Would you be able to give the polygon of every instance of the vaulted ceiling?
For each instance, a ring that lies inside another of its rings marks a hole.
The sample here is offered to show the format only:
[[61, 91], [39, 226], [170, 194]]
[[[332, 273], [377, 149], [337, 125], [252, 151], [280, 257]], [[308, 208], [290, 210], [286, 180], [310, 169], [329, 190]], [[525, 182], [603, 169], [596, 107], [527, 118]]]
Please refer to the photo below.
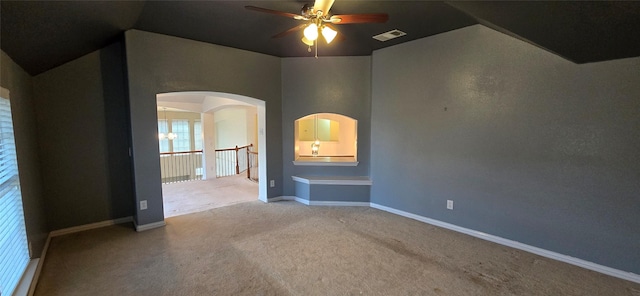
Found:
[[[243, 7], [248, 5], [299, 14], [303, 5], [314, 1], [52, 1], [8, 1], [2, 0], [0, 4], [1, 22], [0, 44], [2, 49], [29, 73], [36, 75], [108, 45], [122, 36], [123, 31], [135, 29], [201, 41], [281, 57], [304, 57], [313, 55], [300, 40], [301, 31], [278, 39], [272, 36], [300, 24], [297, 20], [277, 15], [248, 10]], [[319, 56], [355, 56], [370, 55], [374, 50], [476, 24], [481, 24], [530, 43], [577, 63], [585, 63], [640, 56], [640, 2], [564, 2], [526, 1], [522, 2], [482, 1], [457, 2], [423, 1], [356, 1], [336, 0], [330, 14], [388, 13], [389, 21], [381, 24], [347, 24], [335, 26], [344, 38], [328, 45], [320, 43], [318, 50]], [[376, 41], [371, 37], [394, 29], [404, 31], [408, 35], [385, 42]]]

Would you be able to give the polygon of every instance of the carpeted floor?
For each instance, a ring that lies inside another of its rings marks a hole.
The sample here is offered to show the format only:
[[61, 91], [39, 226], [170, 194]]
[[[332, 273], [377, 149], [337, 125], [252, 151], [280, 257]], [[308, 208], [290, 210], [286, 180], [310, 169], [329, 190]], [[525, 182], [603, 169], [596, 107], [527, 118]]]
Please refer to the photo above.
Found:
[[212, 209], [238, 203], [250, 201], [254, 201], [258, 199], [258, 183], [250, 180], [246, 177], [246, 173], [242, 173], [237, 175], [206, 180], [202, 180], [172, 183], [162, 185], [164, 214], [165, 218], [183, 215]]
[[254, 201], [168, 219], [165, 227], [137, 233], [128, 225], [119, 225], [52, 238], [35, 295], [348, 295], [640, 295], [640, 285], [527, 253], [374, 209], [362, 207], [311, 207], [292, 202], [265, 203]]

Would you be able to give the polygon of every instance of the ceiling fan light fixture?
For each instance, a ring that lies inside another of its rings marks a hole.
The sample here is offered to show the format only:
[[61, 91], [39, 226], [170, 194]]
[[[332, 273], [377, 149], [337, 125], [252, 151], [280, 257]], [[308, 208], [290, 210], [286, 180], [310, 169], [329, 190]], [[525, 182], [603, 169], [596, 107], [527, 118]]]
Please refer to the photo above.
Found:
[[310, 40], [303, 36], [301, 40], [302, 40], [303, 43], [309, 46], [313, 46], [314, 45], [314, 41]]
[[[168, 134], [160, 133], [158, 135], [159, 140], [165, 140], [163, 139], [173, 140], [177, 138], [177, 134], [170, 132]], [[165, 122], [168, 122], [166, 116], [166, 107], [163, 107], [163, 111], [164, 119]]]
[[318, 26], [314, 23], [312, 23], [304, 29], [304, 35], [307, 39], [311, 41], [315, 41], [318, 37]]
[[322, 34], [328, 44], [332, 42], [333, 41], [337, 34], [337, 32], [327, 26], [323, 26], [322, 30]]

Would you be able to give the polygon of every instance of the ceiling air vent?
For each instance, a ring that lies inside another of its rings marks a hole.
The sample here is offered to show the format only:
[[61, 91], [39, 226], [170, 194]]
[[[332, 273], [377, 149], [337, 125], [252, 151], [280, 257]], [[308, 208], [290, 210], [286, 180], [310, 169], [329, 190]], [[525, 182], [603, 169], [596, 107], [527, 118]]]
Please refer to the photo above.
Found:
[[372, 37], [375, 39], [381, 41], [387, 41], [396, 38], [406, 35], [406, 33], [396, 29], [388, 32], [383, 33]]

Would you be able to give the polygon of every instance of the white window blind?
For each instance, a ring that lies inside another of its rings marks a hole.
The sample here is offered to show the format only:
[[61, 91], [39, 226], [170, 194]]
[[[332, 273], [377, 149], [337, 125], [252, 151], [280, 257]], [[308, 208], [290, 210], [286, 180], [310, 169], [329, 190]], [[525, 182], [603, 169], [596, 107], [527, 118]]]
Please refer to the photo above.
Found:
[[10, 104], [8, 99], [0, 98], [0, 251], [0, 295], [12, 295], [22, 276], [29, 262], [29, 256], [23, 212], [17, 164]]
[[177, 138], [173, 140], [173, 152], [178, 152], [189, 151], [191, 150], [190, 133], [189, 120], [179, 120], [175, 119], [171, 121], [172, 132], [177, 135]]

